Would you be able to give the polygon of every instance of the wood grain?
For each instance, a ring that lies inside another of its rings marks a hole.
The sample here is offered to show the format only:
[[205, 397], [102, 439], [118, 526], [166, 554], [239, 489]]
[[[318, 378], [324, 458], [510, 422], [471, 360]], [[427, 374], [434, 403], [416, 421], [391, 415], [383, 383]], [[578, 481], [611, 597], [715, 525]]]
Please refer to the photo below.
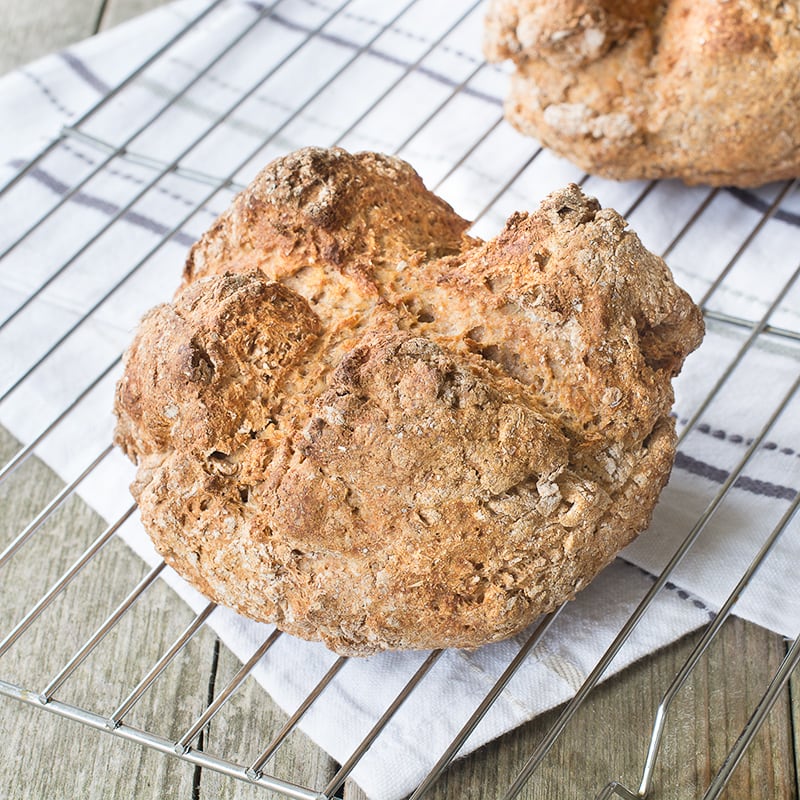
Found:
[[[689, 679], [670, 710], [651, 797], [685, 799], [698, 797], [718, 768], [783, 654], [781, 638], [739, 619], [730, 620]], [[580, 708], [561, 737], [519, 795], [522, 800], [561, 800], [565, 798], [593, 798], [611, 780], [617, 780], [634, 792], [638, 788], [655, 711], [665, 690], [700, 637], [698, 632], [633, 665], [619, 675], [600, 685]], [[501, 796], [561, 712], [557, 709], [487, 745], [472, 756], [455, 761], [425, 797], [429, 800], [450, 800], [454, 798], [492, 798]], [[723, 796], [728, 800], [756, 798], [791, 800], [797, 797], [796, 774], [792, 761], [793, 744], [788, 693], [774, 710]], [[358, 787], [348, 786], [345, 800], [365, 800]]]
[[[248, 678], [211, 724], [207, 739], [207, 748], [215, 753], [224, 754], [244, 764], [251, 764], [260, 754], [284, 725], [287, 716], [252, 678]], [[294, 732], [265, 767], [265, 772], [273, 776], [302, 786], [313, 787], [321, 790], [334, 775], [337, 764], [299, 732]], [[270, 793], [256, 786], [236, 785], [224, 776], [206, 769], [202, 778], [202, 797], [229, 800], [270, 797]], [[216, 674], [216, 685], [219, 691], [229, 682], [242, 664], [222, 647]]]
[[[163, 756], [7, 698], [0, 698], [0, 729], [3, 733], [0, 785], [9, 799], [97, 797], [190, 797], [192, 771]], [[122, 544], [114, 543], [106, 550], [102, 580], [84, 580], [64, 594], [0, 661], [1, 677], [40, 691], [93, 628], [91, 614], [64, 613], [79, 590], [81, 608], [100, 611], [120, 598], [122, 585], [141, 576], [145, 567]], [[2, 573], [3, 596], [0, 605], [0, 629], [5, 633], [66, 569], [82, 549], [104, 528], [104, 522], [81, 502], [72, 501], [23, 547]], [[3, 543], [61, 487], [57, 478], [33, 458], [0, 488], [1, 535]], [[99, 707], [113, 705], [105, 686], [112, 663], [108, 662], [101, 681], [83, 681], [78, 673], [58, 697]], [[169, 636], [165, 624], [148, 631], [148, 638], [159, 645]], [[0, 437], [0, 450], [4, 462], [16, 447], [9, 436]], [[155, 587], [158, 601], [169, 603], [164, 587]], [[170, 685], [174, 697], [183, 692], [179, 680]], [[188, 610], [176, 603], [175, 616], [188, 615]], [[129, 680], [124, 664], [117, 663], [118, 674]], [[26, 490], [20, 492], [19, 482], [24, 482]]]
[[792, 767], [793, 768], [797, 785], [796, 790], [796, 794], [800, 797], [800, 671], [795, 670], [788, 684], [788, 691], [790, 700], [792, 715], [792, 721], [793, 743], [794, 747]]
[[164, 4], [165, 0], [109, 0], [104, 7], [100, 19], [98, 29], [103, 30], [112, 27], [147, 12]]
[[0, 19], [2, 23], [2, 46], [0, 50], [0, 75], [22, 64], [59, 49], [93, 34], [98, 30], [102, 0], [81, 0], [80, 4], [72, 0], [47, 0], [43, 2], [19, 2], [15, 0], [0, 0]]
[[[119, 798], [211, 797], [235, 800], [267, 796], [263, 789], [188, 764], [6, 698], [0, 698], [0, 729], [4, 731], [0, 775], [3, 798]], [[113, 538], [0, 661], [0, 678], [39, 692], [149, 570], [123, 543]], [[195, 616], [165, 584], [156, 581], [56, 693], [56, 699], [109, 716]], [[203, 627], [126, 717], [126, 723], [176, 741], [192, 725], [213, 698], [212, 681], [219, 692], [241, 665], [218, 641], [211, 630]], [[1, 586], [14, 591], [3, 591], [0, 607], [0, 630], [4, 636], [104, 529], [106, 524], [79, 499], [72, 498], [42, 526], [3, 569]], [[204, 732], [203, 748], [230, 760], [253, 759], [287, 717], [250, 678]], [[0, 486], [0, 546], [5, 546], [62, 486], [60, 479], [36, 459], [30, 459]], [[271, 768], [278, 777], [303, 785], [323, 787], [335, 770], [334, 762], [302, 735], [296, 734], [280, 749]], [[0, 462], [5, 462], [19, 445], [0, 428]]]
[[0, 75], [39, 57], [58, 50], [103, 30], [107, 29], [164, 4], [166, 0], [67, 0], [44, 0], [40, 2], [20, 2], [16, 0], [0, 0], [0, 24], [2, 28], [0, 54]]

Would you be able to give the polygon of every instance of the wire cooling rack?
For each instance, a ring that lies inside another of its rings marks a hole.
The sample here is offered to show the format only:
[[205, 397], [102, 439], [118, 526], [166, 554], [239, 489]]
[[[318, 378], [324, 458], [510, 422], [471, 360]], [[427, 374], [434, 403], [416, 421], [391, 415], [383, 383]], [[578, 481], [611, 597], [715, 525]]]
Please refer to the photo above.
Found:
[[[736, 345], [681, 428], [681, 443], [692, 433], [733, 440], [736, 435], [712, 429], [703, 421], [705, 410], [730, 390], [730, 380], [757, 345], [800, 351], [800, 330], [781, 309], [795, 290], [799, 267], [789, 268], [760, 315], [737, 311], [737, 272], [760, 257], [764, 232], [777, 221], [791, 231], [789, 261], [800, 261], [799, 205], [795, 182], [755, 192], [678, 188], [668, 183], [613, 184], [587, 176], [510, 130], [502, 118], [503, 69], [484, 64], [477, 45], [466, 49], [462, 42], [479, 39], [482, 3], [438, 4], [425, 0], [373, 4], [312, 2], [234, 3], [219, 1], [193, 8], [192, 17], [131, 74], [116, 85], [8, 180], [0, 197], [8, 209], [32, 179], [48, 196], [39, 213], [12, 220], [18, 228], [0, 255], [0, 267], [15, 269], [14, 255], [37, 236], [46, 244], [52, 225], [71, 234], [51, 243], [55, 261], [5, 302], [0, 334], [8, 333], [65, 282], [83, 282], [86, 265], [111, 258], [115, 265], [103, 287], [51, 327], [42, 321], [42, 341], [19, 341], [4, 353], [0, 409], [53, 373], [53, 396], [46, 412], [31, 404], [30, 433], [0, 471], [0, 480], [38, 504], [21, 530], [11, 531], [1, 545], [0, 572], [29, 557], [31, 574], [45, 571], [41, 563], [61, 564], [53, 546], [75, 559], [37, 598], [18, 607], [10, 600], [23, 592], [3, 578], [2, 589], [15, 615], [0, 632], [0, 693], [285, 796], [308, 800], [341, 795], [349, 774], [441, 654], [432, 653], [345, 762], [315, 786], [272, 773], [274, 755], [291, 745], [297, 724], [335, 679], [347, 660], [340, 659], [248, 759], [203, 747], [203, 731], [226, 707], [280, 634], [271, 634], [176, 736], [165, 736], [152, 726], [131, 723], [131, 714], [201, 635], [214, 606], [207, 605], [158, 652], [141, 641], [141, 680], [127, 687], [110, 707], [97, 708], [97, 686], [82, 700], [69, 699], [69, 680], [152, 591], [165, 567], [159, 562], [134, 585], [109, 594], [109, 609], [87, 608], [72, 587], [85, 576], [135, 510], [128, 507], [92, 540], [69, 526], [55, 545], [46, 527], [106, 465], [111, 444], [88, 456], [54, 497], [38, 498], [26, 471], [49, 440], [74, 424], [73, 411], [118, 368], [124, 336], [88, 353], [81, 349], [81, 333], [130, 307], [137, 315], [160, 297], [141, 296], [137, 276], [184, 250], [265, 161], [300, 144], [332, 144], [397, 153], [411, 162], [430, 186], [475, 221], [478, 235], [492, 235], [512, 209], [531, 207], [548, 191], [572, 179], [629, 218], [634, 228], [646, 223], [645, 208], [666, 209], [674, 192], [690, 198], [689, 213], [668, 221], [669, 236], [646, 244], [671, 260], [690, 241], [714, 269], [703, 288], [692, 287], [710, 325], [727, 332]], [[779, 447], [770, 436], [795, 403], [796, 381], [783, 393], [764, 392], [763, 427], [743, 442], [740, 461], [715, 477], [719, 486], [613, 642], [531, 750], [520, 757], [513, 777], [495, 790], [505, 800], [526, 795], [540, 767], [661, 591], [670, 588], [676, 566], [692, 556], [694, 545], [763, 450]], [[719, 633], [748, 584], [792, 524], [800, 496], [790, 487], [782, 487], [785, 509], [688, 656], [662, 688], [637, 790], [611, 781], [598, 796], [636, 798], [649, 794], [664, 731], [676, 698]], [[784, 655], [739, 736], [698, 791], [718, 798], [800, 661], [800, 640], [787, 641]], [[413, 795], [414, 799], [440, 791], [447, 767], [524, 660], [536, 651], [553, 617], [548, 617], [530, 636]], [[15, 677], [3, 671], [3, 656], [25, 646], [27, 633], [41, 624], [64, 625], [87, 633], [69, 658], [51, 664], [46, 652], [32, 653]], [[757, 211], [721, 245], [708, 240], [709, 220], [723, 201]], [[185, 45], [225, 17], [203, 62], [187, 61]], [[72, 231], [64, 222], [78, 205], [98, 212], [96, 229]], [[148, 240], [115, 250], [114, 231], [122, 224], [147, 232]], [[263, 59], [244, 65], [236, 58], [253, 36], [265, 37]], [[58, 368], [80, 371], [81, 390], [59, 395]], [[62, 160], [81, 165], [70, 183], [54, 177]], [[110, 201], [97, 187], [123, 186], [128, 195]], [[176, 283], [174, 270], [163, 293], [167, 297]], [[47, 663], [41, 680], [32, 664]], [[795, 449], [783, 442], [782, 453], [792, 458]]]

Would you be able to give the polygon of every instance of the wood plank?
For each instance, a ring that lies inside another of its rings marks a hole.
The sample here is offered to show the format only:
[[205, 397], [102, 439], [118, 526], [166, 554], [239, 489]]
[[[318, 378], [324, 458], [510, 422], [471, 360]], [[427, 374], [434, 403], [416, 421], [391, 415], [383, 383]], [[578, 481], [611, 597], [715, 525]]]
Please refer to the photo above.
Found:
[[2, 46], [0, 50], [0, 75], [42, 56], [61, 49], [162, 5], [170, 0], [100, 0], [47, 0], [43, 2], [21, 3], [16, 0], [0, 0], [0, 19], [2, 23]]
[[[55, 776], [47, 770], [19, 770], [29, 757], [60, 766], [57, 786], [68, 796], [90, 797], [98, 785], [104, 797], [123, 797], [135, 785], [137, 798], [188, 797], [201, 785], [201, 797], [250, 798], [265, 796], [264, 790], [174, 760], [5, 699], [0, 705], [0, 728], [9, 731], [0, 761], [0, 785], [9, 786], [9, 797], [44, 796]], [[786, 650], [781, 638], [739, 620], [731, 620], [680, 694], [670, 715], [655, 779], [655, 797], [694, 797], [717, 769]], [[528, 798], [591, 797], [610, 779], [620, 779], [631, 788], [637, 786], [653, 713], [661, 695], [698, 638], [696, 634], [638, 664], [598, 688], [578, 714], [521, 797]], [[193, 616], [169, 589], [157, 583], [58, 695], [64, 699], [108, 714]], [[52, 608], [50, 624], [35, 628], [0, 662], [0, 671], [38, 690], [147, 569], [121, 543], [113, 542], [84, 577], [64, 594], [63, 607], [97, 608], [94, 620], [61, 613], [69, 624], [59, 624], [59, 607]], [[204, 629], [125, 721], [176, 739], [205, 708], [212, 671], [219, 692], [239, 667], [239, 662], [223, 647], [214, 666], [215, 636]], [[28, 608], [102, 529], [104, 524], [79, 501], [72, 501], [27, 543], [10, 565], [13, 594], [0, 605], [4, 630]], [[791, 727], [798, 724], [798, 709], [786, 691], [736, 773], [726, 794], [727, 798], [768, 797], [783, 800], [795, 799], [797, 751]], [[430, 798], [492, 797], [509, 782], [556, 716], [552, 712], [455, 763], [430, 793]], [[250, 763], [286, 717], [249, 678], [207, 731], [204, 748], [216, 754]], [[56, 492], [61, 482], [33, 458], [0, 488], [0, 542], [4, 542]], [[268, 772], [302, 785], [321, 789], [336, 769], [332, 761], [298, 733], [280, 752]], [[344, 793], [347, 800], [364, 800], [359, 788], [349, 782]], [[7, 435], [0, 440], [0, 450], [6, 459], [15, 445]]]
[[0, 75], [13, 68], [90, 36], [96, 31], [103, 0], [82, 0], [76, 3], [72, 0], [47, 0], [43, 2], [19, 2], [15, 0], [0, 0], [0, 19], [2, 23], [2, 46], [0, 50]]
[[344, 800], [370, 800], [359, 786], [351, 780], [346, 780], [344, 787], [343, 796]]
[[[226, 753], [241, 763], [250, 764], [255, 760], [283, 726], [288, 717], [252, 678], [248, 678], [209, 726], [205, 742], [205, 749], [214, 753]], [[291, 734], [264, 768], [267, 774], [320, 792], [335, 773], [337, 764], [302, 733], [298, 731]], [[203, 770], [201, 781], [201, 796], [221, 800], [239, 800], [278, 797], [260, 787], [244, 784], [236, 785], [221, 775], [210, 770]], [[221, 648], [215, 682], [217, 693], [223, 689], [242, 665], [227, 649]]]
[[[782, 655], [781, 638], [740, 620], [732, 620], [684, 687], [670, 713], [653, 785], [653, 798], [691, 798], [699, 796], [727, 752]], [[654, 712], [664, 691], [700, 636], [696, 634], [639, 662], [595, 689], [519, 797], [525, 800], [559, 800], [566, 797], [592, 798], [611, 780], [619, 780], [631, 790], [637, 790]], [[510, 785], [521, 767], [557, 717], [557, 709], [487, 745], [471, 756], [456, 761], [425, 796], [431, 800], [497, 797]], [[797, 796], [795, 772], [791, 764], [793, 747], [788, 692], [784, 695], [736, 773], [724, 797], [730, 798], [768, 797], [772, 800], [794, 800]], [[363, 800], [363, 794], [354, 785], [348, 785], [345, 800]]]
[[104, 8], [100, 21], [99, 30], [105, 30], [153, 9], [165, 4], [168, 0], [108, 0]]
[[[708, 671], [704, 682], [708, 688], [702, 705], [709, 708], [712, 727], [707, 758], [702, 767], [709, 768], [709, 779], [716, 773], [764, 692], [785, 653], [784, 638], [736, 618], [725, 630], [725, 637], [717, 654], [707, 661]], [[793, 746], [791, 697], [787, 688], [781, 695], [763, 727], [748, 749], [742, 761], [733, 774], [729, 787], [721, 797], [729, 799], [751, 797], [797, 798], [797, 777], [792, 758]], [[698, 706], [696, 716], [702, 710]]]
[[[265, 796], [263, 789], [205, 770], [201, 774], [191, 765], [4, 697], [0, 701], [0, 728], [5, 734], [0, 745], [0, 784], [11, 798], [62, 796], [87, 798], [132, 797], [157, 800], [166, 797], [192, 798], [198, 781], [210, 789], [203, 797], [242, 798]], [[0, 678], [39, 692], [148, 570], [122, 542], [112, 539], [102, 552], [0, 660]], [[165, 584], [156, 581], [56, 694], [57, 698], [108, 716], [195, 616]], [[73, 500], [30, 539], [0, 573], [0, 639], [105, 527], [103, 521], [80, 500]], [[132, 710], [125, 723], [177, 740], [203, 712], [208, 702], [209, 675], [215, 670], [219, 688], [240, 665], [224, 647], [214, 665], [215, 635], [204, 627]], [[237, 704], [213, 722], [211, 742], [226, 759], [236, 754], [236, 744], [250, 739], [257, 748], [268, 729], [282, 724], [285, 715], [276, 709], [262, 688], [250, 680], [241, 688]], [[41, 462], [31, 459], [0, 487], [0, 544], [5, 544], [63, 485]], [[296, 782], [322, 783], [333, 774], [333, 761], [307, 741], [295, 739], [276, 763], [277, 770]], [[4, 462], [17, 446], [10, 437], [0, 430], [0, 462]]]
[[800, 797], [800, 667], [793, 672], [789, 682], [789, 692], [791, 700], [793, 738], [794, 747], [793, 758], [793, 765], [797, 787], [797, 792]]
[[[0, 728], [4, 733], [0, 747], [0, 782], [4, 797], [22, 800], [36, 797], [129, 798], [190, 797], [192, 770], [160, 754], [4, 697], [0, 699]], [[0, 609], [0, 630], [4, 634], [71, 563], [76, 554], [106, 526], [97, 515], [80, 502], [71, 502], [65, 512], [35, 535], [0, 573], [0, 586], [4, 589]], [[0, 660], [0, 674], [39, 692], [94, 626], [95, 620], [65, 612], [65, 606], [57, 604]], [[20, 491], [15, 476], [0, 487], [0, 528], [5, 543], [14, 530], [62, 486], [59, 479], [33, 458], [19, 470], [27, 491]], [[144, 566], [122, 543], [116, 543], [105, 552], [106, 559], [98, 574], [80, 586], [82, 608], [99, 611], [118, 600], [128, 584], [143, 574]], [[58, 696], [113, 707], [117, 684], [137, 680], [126, 674], [126, 655], [122, 655], [91, 682], [78, 675]], [[147, 633], [158, 648], [172, 635], [165, 624], [152, 626]], [[4, 432], [0, 432], [0, 458], [4, 461], [17, 446]], [[165, 703], [181, 688], [177, 681], [163, 689]], [[154, 601], [170, 601], [166, 587], [155, 587]], [[111, 669], [122, 679], [107, 681]], [[139, 648], [138, 642], [129, 641], [128, 650]]]

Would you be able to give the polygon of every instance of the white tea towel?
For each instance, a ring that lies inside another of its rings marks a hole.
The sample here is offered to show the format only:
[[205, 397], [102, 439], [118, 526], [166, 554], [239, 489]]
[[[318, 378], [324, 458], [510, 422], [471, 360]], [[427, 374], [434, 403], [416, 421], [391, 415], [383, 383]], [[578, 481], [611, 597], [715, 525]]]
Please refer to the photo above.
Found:
[[[0, 261], [0, 320], [15, 314], [0, 330], [0, 422], [24, 443], [30, 441], [105, 369], [105, 376], [36, 448], [36, 453], [70, 481], [109, 443], [113, 426], [110, 410], [119, 357], [143, 311], [174, 293], [187, 247], [230, 202], [235, 186], [217, 190], [204, 175], [244, 184], [272, 157], [311, 143], [399, 153], [465, 217], [479, 217], [474, 232], [491, 237], [511, 211], [533, 208], [545, 194], [582, 174], [500, 121], [505, 70], [483, 65], [480, 44], [483, 4], [418, 2], [350, 3], [339, 12], [332, 0], [285, 0], [272, 7], [249, 0], [226, 0], [168, 48], [154, 64], [86, 119], [0, 199], [0, 252], [17, 240], [47, 209], [66, 197], [63, 206]], [[746, 348], [747, 330], [712, 320], [705, 344], [689, 360], [677, 384], [676, 412], [680, 431], [730, 364], [736, 366], [685, 441], [651, 528], [608, 569], [564, 611], [466, 743], [462, 754], [569, 698], [592, 668], [736, 465], [798, 370], [800, 349], [790, 337], [766, 336]], [[662, 591], [611, 667], [614, 672], [708, 621], [800, 486], [800, 413], [792, 400], [677, 571], [674, 582]], [[12, 179], [31, 157], [83, 114], [209, 5], [207, 0], [183, 0], [0, 79], [0, 184]], [[716, 312], [759, 320], [796, 268], [800, 252], [800, 201], [791, 193], [718, 287], [715, 279], [780, 188], [749, 192], [717, 191], [668, 259], [678, 279], [699, 299], [713, 289], [707, 305]], [[523, 636], [470, 653], [450, 651], [441, 656], [355, 769], [354, 777], [372, 800], [395, 800], [409, 793], [430, 769], [519, 648]], [[396, 653], [349, 661], [301, 722], [302, 730], [343, 763], [428, 654]], [[800, 606], [792, 568], [800, 556], [799, 528], [794, 522], [735, 611], [789, 637], [797, 635]], [[285, 710], [292, 712], [336, 658], [324, 647], [282, 636], [253, 673]], [[664, 181], [649, 189], [628, 218], [648, 247], [663, 251], [706, 199], [709, 191]], [[78, 487], [84, 499], [111, 521], [130, 505], [131, 465], [115, 451]], [[246, 660], [270, 630], [219, 608], [210, 622], [238, 657]], [[584, 188], [624, 213], [648, 187], [589, 178]], [[798, 289], [789, 289], [770, 322], [797, 331]], [[121, 535], [149, 563], [158, 558], [135, 518], [124, 525]], [[168, 570], [167, 580], [197, 610], [205, 601]], [[184, 93], [182, 89], [234, 40], [236, 46]], [[106, 162], [74, 193], [71, 188]]]

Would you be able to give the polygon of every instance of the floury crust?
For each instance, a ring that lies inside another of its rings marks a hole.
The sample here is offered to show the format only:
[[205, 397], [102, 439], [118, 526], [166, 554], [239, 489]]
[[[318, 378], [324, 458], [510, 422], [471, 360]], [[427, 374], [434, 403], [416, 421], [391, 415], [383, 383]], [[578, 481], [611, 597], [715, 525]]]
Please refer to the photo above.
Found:
[[675, 448], [671, 379], [703, 336], [702, 316], [659, 258], [648, 252], [620, 216], [570, 186], [549, 196], [535, 213], [513, 215], [497, 238], [486, 242], [465, 235], [468, 223], [426, 189], [410, 166], [386, 155], [307, 148], [270, 163], [190, 251], [183, 285], [173, 301], [147, 314], [127, 355], [116, 398], [117, 442], [139, 466], [133, 489], [146, 527], [167, 562], [214, 601], [345, 654], [365, 655], [389, 648], [474, 647], [512, 635], [580, 590], [645, 526], [670, 471]]
[[487, 13], [484, 50], [489, 61], [513, 60], [516, 68], [506, 103], [506, 116], [518, 129], [593, 174], [616, 179], [679, 178], [690, 184], [753, 186], [800, 175], [800, 69], [800, 4], [749, 0], [492, 0]]

